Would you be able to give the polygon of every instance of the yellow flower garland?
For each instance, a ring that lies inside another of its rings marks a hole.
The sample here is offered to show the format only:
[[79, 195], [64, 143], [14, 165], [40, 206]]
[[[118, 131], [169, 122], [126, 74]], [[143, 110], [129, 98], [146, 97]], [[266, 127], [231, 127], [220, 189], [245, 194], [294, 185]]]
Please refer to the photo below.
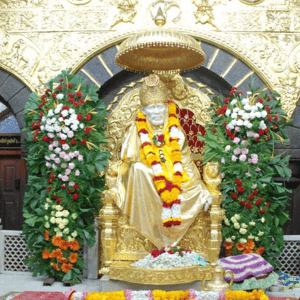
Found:
[[[161, 161], [159, 154], [159, 147], [152, 142], [153, 135], [149, 134], [148, 128], [151, 128], [147, 121], [146, 116], [139, 110], [136, 124], [139, 134], [148, 134], [149, 142], [146, 142], [141, 145], [141, 157], [143, 162], [149, 167], [158, 164], [162, 167], [163, 172], [156, 174], [153, 178], [154, 185], [163, 202], [163, 207], [172, 207], [173, 204], [180, 204], [180, 200], [178, 198], [181, 192], [181, 186], [183, 181], [188, 181], [189, 179], [186, 173], [183, 180], [183, 174], [180, 172], [175, 172], [170, 176], [166, 163]], [[173, 127], [180, 128], [180, 123], [176, 114], [176, 107], [173, 102], [169, 102], [169, 108], [168, 112], [169, 116], [167, 126], [164, 135], [166, 144], [171, 150], [171, 164], [181, 163], [181, 153], [180, 146], [178, 142], [178, 138], [170, 138], [170, 132]], [[163, 220], [164, 226], [180, 225], [182, 220], [181, 218], [169, 218]]]

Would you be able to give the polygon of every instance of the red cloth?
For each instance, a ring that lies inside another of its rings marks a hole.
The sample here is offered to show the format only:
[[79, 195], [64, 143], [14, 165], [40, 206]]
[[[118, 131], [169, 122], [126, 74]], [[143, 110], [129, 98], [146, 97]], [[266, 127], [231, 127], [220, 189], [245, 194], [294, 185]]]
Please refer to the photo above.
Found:
[[26, 291], [13, 298], [13, 300], [68, 300], [64, 293], [60, 292], [42, 292], [36, 291], [38, 292], [30, 291]]

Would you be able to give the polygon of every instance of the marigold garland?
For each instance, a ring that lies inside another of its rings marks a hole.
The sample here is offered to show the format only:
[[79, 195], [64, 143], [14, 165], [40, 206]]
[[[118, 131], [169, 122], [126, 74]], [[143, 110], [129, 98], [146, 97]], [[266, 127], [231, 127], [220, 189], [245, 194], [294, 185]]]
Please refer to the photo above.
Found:
[[[152, 168], [154, 175], [153, 180], [155, 188], [163, 202], [162, 205], [163, 206], [162, 215], [163, 225], [166, 227], [176, 226], [180, 225], [182, 220], [181, 216], [180, 205], [181, 201], [180, 196], [182, 182], [190, 180], [187, 175], [183, 179], [183, 172], [181, 158], [181, 153], [178, 136], [179, 134], [180, 123], [176, 114], [176, 105], [170, 101], [168, 103], [169, 107], [168, 112], [169, 116], [167, 125], [163, 133], [165, 143], [163, 143], [159, 146], [154, 143], [153, 140], [155, 136], [151, 132], [151, 127], [147, 121], [146, 116], [140, 111], [138, 112], [138, 116], [136, 124], [141, 141], [141, 156], [144, 163], [148, 166]], [[168, 160], [165, 159], [165, 152], [164, 147], [171, 148], [171, 153], [170, 162], [173, 166], [173, 170], [169, 172]]]

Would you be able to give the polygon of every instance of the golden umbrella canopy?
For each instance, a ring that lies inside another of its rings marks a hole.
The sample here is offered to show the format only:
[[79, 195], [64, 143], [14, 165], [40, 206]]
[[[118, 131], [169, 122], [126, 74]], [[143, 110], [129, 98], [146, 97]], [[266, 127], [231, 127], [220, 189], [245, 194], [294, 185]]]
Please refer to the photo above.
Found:
[[116, 64], [126, 70], [135, 72], [150, 73], [154, 71], [159, 71], [164, 73], [193, 70], [201, 66], [205, 60], [205, 55], [201, 48], [200, 43], [193, 38], [180, 32], [168, 29], [158, 28], [139, 33], [123, 41], [116, 56]]

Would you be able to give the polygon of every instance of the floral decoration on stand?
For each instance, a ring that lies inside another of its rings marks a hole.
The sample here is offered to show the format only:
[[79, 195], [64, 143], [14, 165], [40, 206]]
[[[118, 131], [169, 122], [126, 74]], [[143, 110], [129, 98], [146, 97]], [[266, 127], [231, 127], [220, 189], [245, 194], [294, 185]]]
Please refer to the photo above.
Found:
[[185, 267], [199, 265], [209, 265], [206, 261], [205, 257], [200, 257], [196, 252], [186, 249], [181, 248], [183, 247], [178, 246], [172, 247], [168, 246], [161, 249], [162, 250], [154, 249], [152, 250], [151, 254], [149, 254], [144, 258], [132, 264], [134, 266], [144, 268], [154, 268], [167, 269], [177, 267]]
[[[153, 135], [145, 115], [140, 111], [138, 112], [137, 125], [138, 131], [142, 145], [141, 146], [141, 156], [144, 163], [148, 166], [152, 168], [154, 175], [153, 179], [154, 185], [163, 202], [162, 219], [163, 225], [166, 227], [176, 226], [180, 225], [182, 220], [181, 215], [180, 202], [181, 204], [180, 195], [182, 182], [185, 182], [189, 180], [188, 175], [184, 172], [182, 167], [180, 146], [178, 142], [179, 138], [179, 133], [180, 123], [176, 114], [176, 107], [173, 102], [169, 101], [169, 119], [164, 133], [159, 135]], [[166, 160], [164, 146], [171, 148], [172, 154], [171, 158], [173, 167], [172, 174], [172, 179], [166, 164], [165, 165]]]
[[288, 213], [285, 209], [289, 201], [287, 195], [288, 191], [281, 182], [275, 182], [274, 177], [290, 178], [292, 171], [288, 168], [289, 156], [274, 155], [275, 143], [283, 143], [287, 145], [289, 141], [285, 128], [292, 124], [287, 119], [287, 115], [281, 108], [280, 97], [276, 92], [270, 97], [263, 91], [253, 88], [253, 84], [249, 84], [252, 91], [245, 94], [233, 87], [228, 98], [214, 97], [212, 105], [212, 124], [207, 124], [205, 136], [198, 136], [206, 142], [204, 155], [205, 163], [212, 159], [219, 161], [223, 178], [222, 189], [224, 200], [222, 206], [225, 210], [226, 216], [222, 230], [226, 255], [253, 253], [263, 254], [266, 259], [274, 266], [278, 265], [277, 258], [283, 249], [284, 245], [282, 226], [289, 218]]
[[25, 110], [26, 132], [29, 134], [25, 144], [28, 150], [27, 165], [29, 177], [24, 200], [24, 206], [23, 210], [25, 221], [23, 229], [26, 239], [26, 244], [32, 254], [27, 260], [34, 276], [46, 274], [51, 277], [64, 281], [71, 280], [73, 284], [81, 281], [81, 274], [84, 268], [82, 256], [79, 251], [85, 239], [90, 247], [95, 243], [94, 219], [100, 208], [100, 194], [104, 189], [104, 181], [103, 172], [110, 154], [102, 150], [100, 146], [106, 142], [104, 131], [106, 108], [104, 102], [98, 99], [97, 93], [98, 87], [91, 85], [85, 85], [86, 80], [78, 75], [71, 75], [68, 71], [64, 71], [47, 84], [48, 88], [41, 97], [32, 92], [26, 105]]

